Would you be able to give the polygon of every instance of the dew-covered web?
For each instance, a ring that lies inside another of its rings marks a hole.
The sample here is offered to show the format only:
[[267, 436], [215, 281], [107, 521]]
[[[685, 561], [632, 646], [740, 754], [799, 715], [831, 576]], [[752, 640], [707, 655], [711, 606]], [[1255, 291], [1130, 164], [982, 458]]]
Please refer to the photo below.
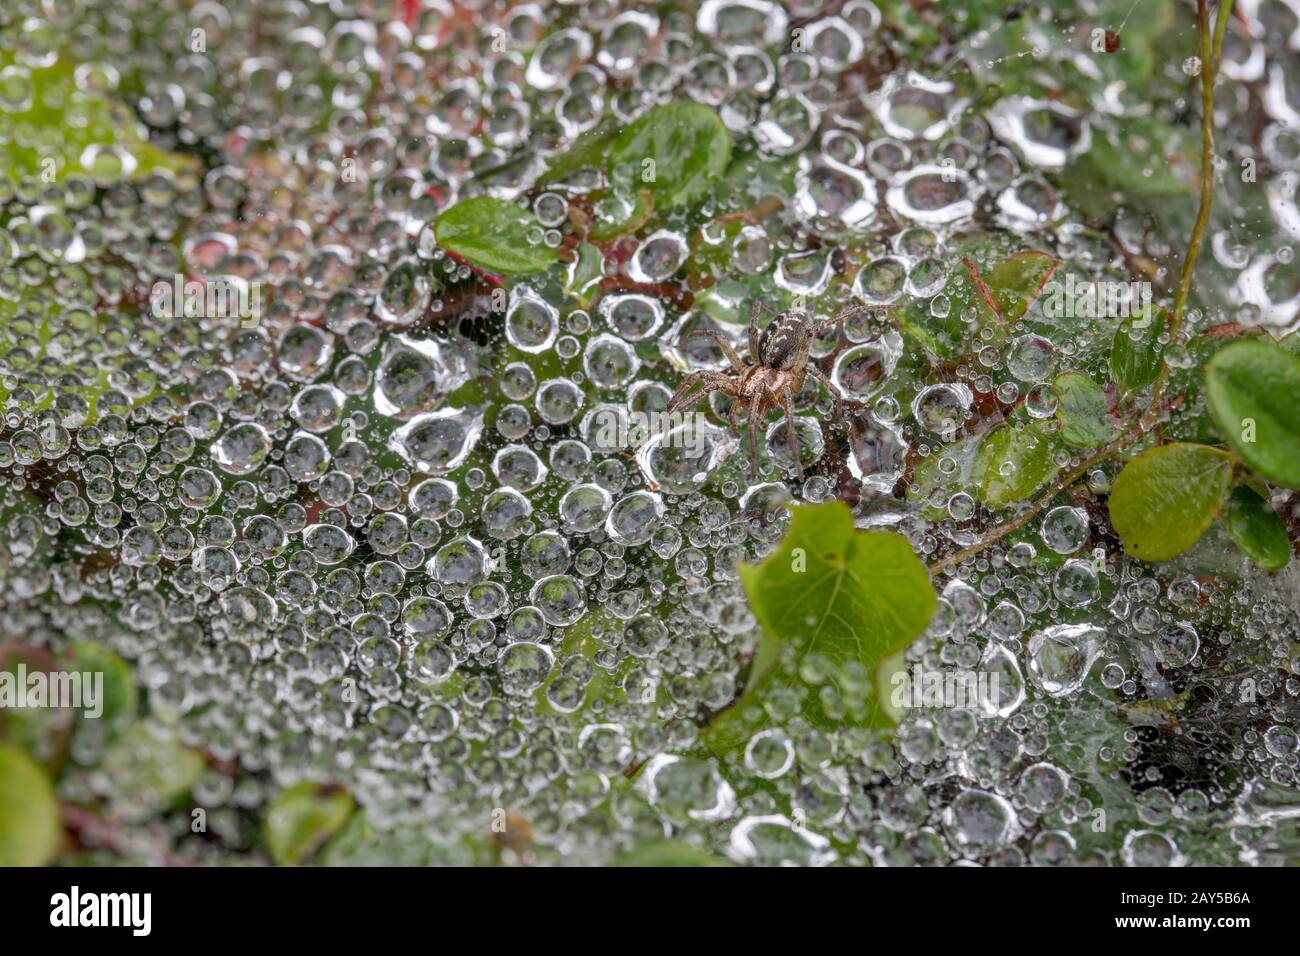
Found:
[[[7, 665], [109, 648], [142, 692], [139, 709], [100, 723], [0, 711], [0, 729], [56, 771], [59, 799], [77, 808], [79, 860], [264, 860], [266, 807], [297, 784], [356, 805], [313, 859], [330, 863], [604, 863], [666, 838], [741, 864], [1277, 864], [1300, 851], [1297, 571], [1264, 574], [1235, 550], [1220, 524], [1175, 562], [1144, 564], [1125, 554], [1103, 508], [1115, 463], [1094, 468], [1016, 534], [932, 579], [940, 600], [932, 624], [893, 664], [904, 673], [997, 675], [997, 693], [970, 707], [911, 705], [891, 728], [813, 723], [806, 704], [869, 691], [819, 654], [797, 662], [739, 748], [712, 750], [707, 729], [738, 702], [765, 649], [736, 566], [770, 556], [791, 522], [786, 504], [848, 503], [857, 528], [898, 532], [927, 564], [970, 546], [1029, 495], [1013, 492], [1025, 459], [979, 457], [994, 430], [1053, 424], [1060, 372], [1104, 369], [1117, 323], [1095, 315], [1065, 325], [1033, 295], [981, 305], [975, 280], [1027, 249], [1043, 257], [1042, 282], [1147, 280], [1167, 299], [1196, 208], [1195, 17], [1177, 2], [984, 6], [710, 0], [698, 5], [541, 4], [120, 0], [58, 11], [20, 0], [0, 17], [0, 136], [0, 477], [0, 654]], [[1188, 328], [1294, 331], [1300, 294], [1291, 247], [1300, 234], [1300, 5], [1241, 0], [1222, 63], [1225, 116], [1220, 188]], [[660, 418], [685, 373], [728, 368], [709, 331], [743, 351], [752, 300], [824, 316], [872, 305], [814, 342], [811, 358], [850, 403], [845, 416], [811, 375], [794, 402], [802, 484], [779, 412], [762, 422], [756, 479], [745, 427], [729, 433], [730, 398], [719, 391], [680, 421]], [[646, 211], [636, 182], [610, 181], [599, 158], [563, 164], [594, 132], [623, 127], [654, 105], [684, 100], [708, 106], [732, 138], [729, 167], [689, 204]], [[443, 246], [434, 223], [451, 206], [480, 195], [516, 202], [532, 219], [521, 254], [541, 268], [486, 267]], [[150, 293], [176, 277], [258, 295], [257, 315], [222, 309], [181, 316]], [[1172, 349], [1173, 431], [1199, 428], [1205, 401], [1189, 384], [1206, 357], [1182, 341]], [[1042, 460], [1058, 471], [1081, 453], [1055, 444]]]

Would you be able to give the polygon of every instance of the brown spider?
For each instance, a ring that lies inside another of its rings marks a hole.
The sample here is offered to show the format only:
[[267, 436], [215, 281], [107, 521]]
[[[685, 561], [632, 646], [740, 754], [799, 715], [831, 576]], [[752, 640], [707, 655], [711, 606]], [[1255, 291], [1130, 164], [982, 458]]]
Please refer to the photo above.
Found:
[[[692, 334], [712, 338], [721, 347], [732, 368], [730, 373], [708, 370], [695, 371], [686, 376], [668, 404], [667, 412], [670, 416], [718, 390], [734, 398], [729, 415], [730, 431], [738, 436], [737, 415], [742, 406], [748, 406], [748, 429], [752, 455], [751, 476], [756, 478], [758, 471], [758, 426], [765, 413], [779, 406], [785, 410], [789, 444], [797, 475], [802, 481], [803, 472], [793, 414], [793, 397], [799, 393], [808, 373], [827, 388], [836, 401], [836, 418], [842, 417], [845, 400], [839, 389], [809, 358], [812, 343], [820, 332], [872, 307], [856, 305], [823, 322], [812, 323], [810, 315], [796, 308], [778, 313], [760, 334], [757, 324], [760, 310], [773, 314], [765, 305], [755, 299], [748, 328], [748, 363], [742, 360], [733, 347], [718, 332], [699, 330]], [[691, 395], [691, 389], [700, 382], [705, 383], [703, 388]]]

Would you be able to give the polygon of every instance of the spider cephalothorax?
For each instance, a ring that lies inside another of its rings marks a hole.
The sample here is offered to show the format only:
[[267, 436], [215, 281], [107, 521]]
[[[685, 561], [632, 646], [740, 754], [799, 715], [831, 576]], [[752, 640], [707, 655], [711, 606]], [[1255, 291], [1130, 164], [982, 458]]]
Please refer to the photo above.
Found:
[[[748, 429], [752, 455], [751, 474], [756, 477], [758, 469], [758, 424], [767, 412], [778, 407], [784, 410], [789, 444], [797, 475], [802, 479], [803, 473], [793, 415], [793, 399], [801, 390], [806, 376], [810, 374], [827, 388], [835, 399], [837, 418], [842, 412], [844, 399], [841, 392], [810, 358], [811, 345], [818, 334], [867, 308], [855, 306], [828, 320], [816, 322], [805, 312], [793, 309], [776, 314], [760, 335], [758, 324], [759, 311], [771, 311], [755, 300], [748, 329], [748, 362], [742, 360], [730, 343], [716, 332], [699, 331], [694, 334], [713, 338], [721, 348], [731, 366], [730, 372], [703, 370], [688, 374], [670, 400], [667, 411], [672, 415], [718, 390], [734, 398], [729, 414], [731, 430], [737, 434], [737, 417], [742, 406], [748, 409]], [[693, 387], [702, 382], [705, 386], [692, 394]]]

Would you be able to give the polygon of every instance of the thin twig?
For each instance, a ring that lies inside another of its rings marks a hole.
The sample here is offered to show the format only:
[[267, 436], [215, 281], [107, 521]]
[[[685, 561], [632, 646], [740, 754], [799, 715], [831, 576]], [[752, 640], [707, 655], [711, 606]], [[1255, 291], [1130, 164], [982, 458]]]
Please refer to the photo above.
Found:
[[1108, 459], [1146, 434], [1155, 424], [1156, 416], [1142, 418], [1136, 426], [1113, 439], [1101, 449], [1066, 472], [1020, 514], [995, 529], [975, 543], [930, 565], [928, 569], [931, 575], [936, 575], [948, 568], [952, 568], [1022, 527], [1051, 502], [1059, 494], [1080, 478], [1085, 472]]

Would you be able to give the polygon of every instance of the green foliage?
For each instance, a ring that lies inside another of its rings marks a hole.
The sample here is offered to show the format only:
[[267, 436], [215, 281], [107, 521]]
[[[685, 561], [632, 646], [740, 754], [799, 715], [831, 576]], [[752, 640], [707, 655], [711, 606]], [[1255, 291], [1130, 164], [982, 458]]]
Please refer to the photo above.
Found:
[[[1040, 296], [1044, 287], [1061, 263], [1042, 251], [1027, 250], [1009, 255], [999, 262], [984, 280], [986, 286], [1002, 320], [1009, 324], [1017, 323]], [[988, 304], [982, 297], [976, 301], [982, 309], [986, 309]]]
[[557, 251], [529, 238], [531, 233], [540, 238], [541, 227], [531, 215], [513, 203], [487, 196], [478, 196], [459, 202], [442, 213], [435, 225], [436, 240], [445, 248], [488, 270], [509, 274], [524, 274], [544, 270], [557, 260]]
[[1113, 339], [1109, 363], [1112, 379], [1118, 384], [1130, 390], [1137, 390], [1152, 384], [1158, 376], [1162, 361], [1163, 351], [1158, 340], [1166, 325], [1166, 312], [1161, 308], [1144, 323], [1141, 316], [1130, 317], [1124, 320], [1117, 329]]
[[51, 861], [59, 847], [62, 835], [59, 810], [53, 785], [45, 771], [27, 755], [15, 747], [0, 742], [0, 867], [41, 866]]
[[611, 182], [637, 190], [647, 187], [653, 196], [656, 209], [666, 211], [686, 204], [701, 197], [726, 170], [730, 162], [731, 136], [713, 109], [691, 102], [675, 102], [651, 108], [635, 120], [610, 145], [607, 171]]
[[206, 763], [201, 755], [183, 746], [173, 728], [154, 720], [135, 722], [105, 756], [102, 768], [119, 799], [132, 807], [134, 813], [143, 813], [167, 806], [191, 789], [203, 772]]
[[1111, 520], [1126, 549], [1137, 558], [1147, 561], [1169, 560], [1192, 546], [1209, 528], [1225, 501], [1232, 478], [1234, 460], [1231, 454], [1209, 446], [1186, 443], [1175, 443], [1148, 450], [1128, 463], [1117, 478], [1108, 501]]
[[[149, 142], [142, 126], [125, 106], [105, 95], [80, 88], [76, 78], [77, 65], [67, 56], [59, 56], [51, 66], [31, 68], [14, 64], [13, 54], [0, 50], [0, 70], [18, 70], [16, 77], [3, 80], [12, 89], [15, 83], [26, 83], [31, 90], [26, 110], [5, 109], [6, 129], [29, 129], [42, 131], [52, 148], [42, 149], [25, 136], [8, 135], [0, 149], [0, 175], [13, 179], [44, 176], [48, 169], [58, 181], [72, 173], [86, 174], [102, 184], [141, 177], [158, 168], [176, 171], [195, 166], [191, 159], [164, 151]], [[30, 72], [30, 81], [15, 78]], [[47, 158], [54, 160], [52, 167], [42, 161]]]
[[[744, 696], [711, 725], [705, 742], [717, 754], [741, 745], [769, 715], [790, 705], [789, 695], [797, 686], [807, 690], [797, 708], [815, 727], [831, 728], [845, 724], [888, 724], [888, 716], [871, 700], [875, 671], [883, 659], [904, 648], [925, 629], [938, 605], [927, 572], [904, 538], [886, 531], [857, 532], [849, 508], [840, 502], [794, 508], [790, 527], [779, 548], [759, 566], [739, 565], [739, 573], [754, 612], [770, 641], [757, 654]], [[841, 685], [835, 694], [829, 684], [838, 677]]]
[[1048, 421], [1033, 421], [1026, 424], [1007, 423], [999, 426], [985, 436], [976, 456], [972, 476], [975, 491], [980, 501], [991, 508], [1002, 508], [1026, 500], [1053, 477], [1059, 469], [1055, 460], [1055, 453], [1060, 446], [1055, 427]]
[[1280, 570], [1288, 564], [1291, 556], [1291, 545], [1284, 525], [1279, 517], [1257, 493], [1244, 485], [1238, 485], [1232, 493], [1227, 512], [1226, 523], [1229, 533], [1241, 549], [1261, 568], [1268, 571]]
[[546, 171], [537, 181], [537, 186], [542, 186], [565, 179], [571, 175], [585, 169], [597, 169], [602, 167], [611, 142], [619, 131], [611, 126], [599, 126], [580, 135], [569, 149], [561, 155], [552, 160]]
[[1275, 343], [1255, 336], [1231, 343], [1213, 356], [1206, 370], [1206, 394], [1211, 414], [1224, 436], [1250, 468], [1267, 479], [1290, 488], [1300, 488], [1300, 359]]
[[1104, 389], [1087, 376], [1077, 372], [1067, 372], [1057, 377], [1052, 386], [1058, 400], [1056, 416], [1061, 424], [1061, 436], [1065, 443], [1077, 448], [1091, 448], [1101, 446], [1111, 437], [1112, 429], [1108, 420], [1108, 405]]
[[320, 786], [312, 782], [302, 782], [281, 791], [267, 807], [264, 824], [266, 842], [273, 859], [280, 864], [297, 864], [314, 851], [342, 827], [354, 809], [353, 799], [344, 791]]
[[680, 840], [661, 840], [642, 844], [622, 854], [614, 860], [612, 865], [620, 867], [723, 867], [731, 865], [726, 861]]

